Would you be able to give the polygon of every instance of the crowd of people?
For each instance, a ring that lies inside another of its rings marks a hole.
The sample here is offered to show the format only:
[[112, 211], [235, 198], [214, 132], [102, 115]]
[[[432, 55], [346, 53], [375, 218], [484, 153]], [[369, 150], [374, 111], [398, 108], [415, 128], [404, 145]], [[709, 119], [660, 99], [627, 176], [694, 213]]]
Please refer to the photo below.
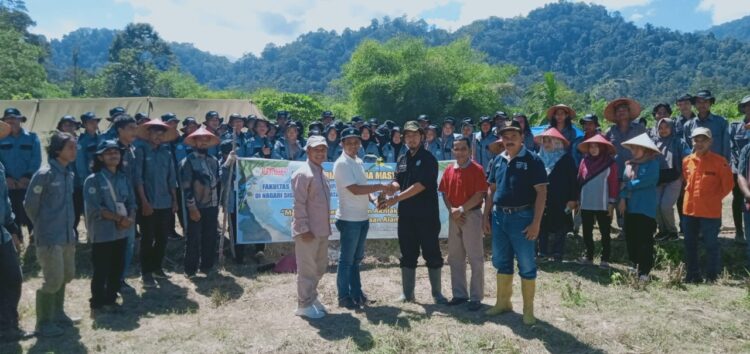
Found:
[[[328, 110], [306, 127], [285, 111], [277, 111], [275, 123], [261, 117], [232, 114], [225, 121], [216, 110], [207, 112], [203, 121], [168, 113], [155, 120], [140, 112], [131, 117], [121, 106], [109, 110], [107, 131], [99, 132], [100, 117], [93, 112], [61, 117], [46, 146], [47, 164], [42, 166], [42, 147], [38, 135], [23, 128], [26, 117], [16, 108], [6, 108], [0, 122], [0, 160], [5, 178], [0, 180], [0, 212], [3, 218], [0, 269], [0, 328], [5, 339], [27, 336], [17, 323], [22, 277], [17, 258], [26, 232], [42, 271], [43, 283], [36, 293], [36, 335], [57, 336], [80, 319], [65, 315], [65, 287], [74, 277], [78, 224], [83, 216], [93, 267], [90, 303], [91, 313], [119, 312], [118, 293], [132, 289], [126, 280], [133, 262], [135, 243], [140, 242], [140, 269], [143, 288], [159, 286], [155, 279], [171, 277], [163, 269], [167, 239], [183, 237], [176, 232], [177, 221], [185, 232], [184, 275], [211, 274], [216, 259], [221, 205], [235, 227], [234, 193], [223, 187], [231, 186], [237, 156], [306, 161], [292, 176], [291, 185], [294, 199], [292, 228], [297, 268], [298, 316], [321, 318], [328, 312], [315, 290], [328, 265], [328, 238], [331, 234], [331, 191], [321, 163], [332, 162], [339, 202], [334, 225], [340, 233], [340, 254], [336, 281], [339, 307], [355, 310], [372, 302], [361, 287], [360, 271], [368, 230], [370, 204], [382, 209], [398, 205], [398, 233], [402, 290], [400, 301], [415, 301], [416, 272], [419, 254], [425, 259], [433, 301], [450, 306], [466, 305], [469, 311], [481, 310], [484, 291], [484, 264], [483, 235], [492, 235], [492, 263], [496, 270], [497, 302], [485, 312], [491, 316], [510, 311], [515, 260], [521, 280], [524, 323], [533, 325], [537, 262], [564, 261], [566, 235], [581, 228], [586, 251], [576, 262], [594, 265], [594, 224], [598, 224], [602, 246], [598, 266], [608, 270], [611, 260], [611, 224], [615, 219], [625, 239], [632, 272], [646, 283], [654, 263], [654, 241], [684, 239], [688, 282], [716, 281], [721, 268], [718, 236], [721, 225], [722, 198], [732, 192], [735, 239], [742, 243], [750, 225], [750, 95], [737, 103], [743, 119], [732, 123], [710, 111], [715, 99], [708, 90], [676, 98], [677, 114], [667, 102], [653, 107], [654, 126], [648, 130], [637, 101], [625, 97], [608, 103], [603, 115], [612, 125], [603, 132], [596, 114], [585, 114], [574, 127], [575, 109], [561, 103], [547, 109], [548, 127], [534, 136], [526, 115], [497, 112], [478, 120], [446, 118], [437, 125], [425, 114], [400, 126], [395, 121], [355, 116], [345, 123]], [[441, 226], [439, 212], [440, 198], [449, 212], [448, 258], [452, 297], [447, 300], [441, 289], [443, 258], [438, 240]], [[395, 179], [389, 184], [368, 184], [362, 163], [379, 161], [395, 163]], [[442, 159], [455, 161], [438, 181], [438, 162]], [[705, 244], [707, 264], [702, 268], [698, 256], [698, 240]], [[247, 247], [236, 244], [235, 262], [243, 264]], [[263, 244], [253, 246], [254, 258], [264, 258]], [[472, 270], [467, 286], [466, 261]]]

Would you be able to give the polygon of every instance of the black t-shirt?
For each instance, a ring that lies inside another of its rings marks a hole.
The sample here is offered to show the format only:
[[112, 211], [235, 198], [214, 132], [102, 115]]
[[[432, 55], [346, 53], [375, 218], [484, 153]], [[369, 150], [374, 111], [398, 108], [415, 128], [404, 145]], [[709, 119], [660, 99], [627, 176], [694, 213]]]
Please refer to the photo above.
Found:
[[416, 183], [421, 183], [425, 188], [425, 190], [407, 199], [400, 202], [398, 207], [399, 217], [432, 217], [439, 219], [437, 187], [438, 167], [438, 163], [435, 157], [421, 146], [414, 156], [409, 152], [399, 158], [396, 167], [396, 172], [395, 179], [399, 183], [401, 192], [405, 190]]

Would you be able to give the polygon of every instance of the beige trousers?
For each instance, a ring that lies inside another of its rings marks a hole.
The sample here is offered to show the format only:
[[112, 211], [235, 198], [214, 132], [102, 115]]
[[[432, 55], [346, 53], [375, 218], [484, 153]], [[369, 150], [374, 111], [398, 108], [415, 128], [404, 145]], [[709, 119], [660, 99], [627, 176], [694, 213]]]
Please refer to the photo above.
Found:
[[40, 290], [46, 293], [56, 293], [65, 284], [69, 283], [75, 277], [75, 243], [68, 245], [42, 246], [36, 247], [36, 255], [42, 271], [43, 277], [43, 282]]
[[315, 237], [313, 240], [307, 241], [302, 240], [299, 236], [294, 238], [295, 244], [295, 251], [297, 267], [297, 280], [298, 306], [302, 308], [310, 306], [318, 297], [317, 287], [322, 276], [326, 273], [328, 265], [328, 237]]
[[[452, 297], [457, 298], [469, 299], [472, 301], [480, 301], [483, 299], [484, 281], [484, 253], [483, 246], [482, 213], [480, 209], [465, 211], [465, 223], [460, 227], [453, 219], [449, 219], [448, 253], [448, 262], [451, 272]], [[470, 296], [467, 292], [466, 265], [466, 260], [467, 256], [471, 267]]]

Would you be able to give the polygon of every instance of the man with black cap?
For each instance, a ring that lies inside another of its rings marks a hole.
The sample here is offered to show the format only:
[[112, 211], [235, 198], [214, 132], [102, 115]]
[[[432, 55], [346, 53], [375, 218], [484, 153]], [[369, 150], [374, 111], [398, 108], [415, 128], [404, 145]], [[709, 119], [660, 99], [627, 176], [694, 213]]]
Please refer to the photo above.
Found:
[[[203, 125], [212, 133], [218, 137], [220, 141], [221, 139], [219, 132], [220, 127], [222, 124], [223, 120], [217, 111], [210, 111], [206, 113]], [[220, 160], [220, 150], [218, 145], [208, 148], [208, 154]]]
[[357, 115], [356, 115], [351, 118], [351, 122], [352, 126], [358, 129], [360, 129], [365, 123], [364, 119], [361, 116]]
[[290, 113], [285, 110], [278, 110], [276, 116], [276, 127], [277, 125], [276, 139], [283, 137], [290, 118]]
[[324, 127], [327, 126], [332, 123], [335, 118], [335, 115], [330, 111], [324, 111], [323, 113], [322, 111], [320, 122], [322, 123]]
[[420, 127], [423, 131], [426, 131], [427, 127], [431, 124], [431, 122], [429, 118], [426, 114], [421, 114], [417, 119], [417, 121]]
[[501, 111], [497, 111], [493, 117], [494, 126], [492, 131], [496, 133], [495, 134], [499, 136], [499, 135], [498, 131], [504, 127], [509, 121], [510, 120], [508, 116], [505, 112]]
[[747, 128], [750, 123], [750, 115], [744, 113], [743, 105], [740, 101], [738, 108], [740, 113], [743, 114], [742, 120], [729, 123], [729, 131], [731, 158], [730, 163], [734, 178], [734, 187], [732, 191], [733, 200], [732, 203], [732, 212], [735, 229], [735, 241], [740, 242], [745, 242], [745, 237], [743, 225], [743, 210], [745, 199], [739, 186], [738, 179], [740, 159], [740, 154], [743, 149], [750, 141], [750, 130]]
[[[41, 146], [40, 141], [36, 133], [28, 131], [20, 126], [26, 119], [17, 108], [7, 108], [4, 112], [2, 120], [10, 126], [11, 130], [8, 136], [0, 140], [0, 162], [5, 166], [5, 175], [8, 192], [17, 226], [26, 225], [28, 231], [31, 236], [33, 229], [33, 224], [27, 216], [23, 205], [24, 197], [32, 175], [41, 167]], [[19, 237], [23, 236], [19, 233]]]
[[687, 144], [692, 148], [692, 141], [690, 137], [694, 129], [698, 127], [706, 127], [712, 132], [712, 141], [711, 150], [716, 153], [724, 157], [728, 162], [731, 158], [729, 130], [726, 118], [716, 115], [711, 112], [711, 106], [715, 103], [716, 99], [709, 90], [702, 90], [697, 92], [694, 98], [695, 105], [697, 112], [697, 116], [685, 124], [684, 129], [684, 138]]
[[452, 117], [446, 117], [443, 122], [441, 134], [438, 138], [439, 151], [438, 160], [452, 160], [453, 158], [452, 152], [453, 142], [456, 138], [456, 135], [454, 134], [455, 126], [455, 119]]
[[574, 139], [571, 145], [572, 156], [573, 156], [576, 166], [579, 166], [583, 158], [583, 154], [578, 150], [578, 146], [582, 142], [590, 138], [599, 133], [599, 123], [598, 116], [592, 113], [589, 113], [579, 120], [579, 123], [583, 130], [584, 135]]
[[376, 199], [370, 195], [373, 193], [386, 191], [390, 189], [388, 185], [378, 184], [369, 184], [363, 166], [363, 162], [357, 155], [361, 145], [360, 131], [350, 126], [342, 132], [342, 143], [344, 152], [334, 163], [333, 172], [340, 203], [336, 213], [336, 226], [340, 234], [340, 252], [337, 276], [338, 300], [339, 306], [351, 309], [356, 309], [366, 304], [367, 297], [362, 290], [362, 285], [360, 279], [360, 264], [364, 256], [364, 246], [369, 228], [368, 204]]
[[437, 190], [438, 160], [422, 147], [423, 131], [415, 121], [409, 121], [404, 126], [404, 140], [409, 150], [406, 154], [400, 157], [396, 166], [395, 178], [391, 185], [391, 190], [400, 190], [395, 196], [380, 203], [379, 209], [388, 208], [398, 203], [398, 239], [402, 256], [400, 260], [403, 292], [400, 301], [415, 301], [414, 292], [417, 262], [421, 250], [422, 257], [425, 259], [430, 281], [432, 297], [437, 304], [444, 304], [448, 302], [441, 292], [441, 270], [443, 262], [438, 239], [441, 227], [439, 215]]
[[[739, 161], [737, 171], [737, 181], [744, 197], [744, 207], [743, 218], [745, 230], [745, 235], [750, 235], [750, 152], [750, 144], [746, 144], [740, 153]], [[738, 109], [740, 113], [744, 114], [744, 121], [750, 121], [750, 94], [741, 99], [738, 105]], [[748, 243], [747, 252], [747, 268], [750, 269], [750, 243]]]

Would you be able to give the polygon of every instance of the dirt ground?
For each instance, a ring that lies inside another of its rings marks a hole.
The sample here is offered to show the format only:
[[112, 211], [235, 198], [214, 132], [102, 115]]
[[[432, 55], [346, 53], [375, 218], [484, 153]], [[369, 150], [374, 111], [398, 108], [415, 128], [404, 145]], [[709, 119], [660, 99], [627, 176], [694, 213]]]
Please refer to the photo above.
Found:
[[[295, 275], [291, 274], [258, 273], [253, 262], [239, 266], [228, 260], [225, 267], [211, 276], [188, 280], [181, 272], [183, 241], [170, 241], [167, 254], [176, 264], [166, 266], [171, 279], [160, 281], [158, 288], [143, 291], [137, 274], [137, 264], [129, 281], [137, 290], [122, 297], [125, 314], [107, 314], [91, 319], [88, 304], [91, 271], [89, 246], [78, 245], [76, 279], [67, 287], [67, 312], [84, 318], [78, 326], [67, 329], [64, 336], [52, 339], [32, 339], [17, 343], [0, 343], [0, 353], [32, 352], [83, 353], [268, 353], [338, 353], [361, 352], [384, 353], [472, 353], [477, 352], [550, 353], [750, 353], [750, 283], [744, 265], [744, 247], [734, 243], [732, 229], [726, 229], [722, 236], [723, 263], [727, 268], [720, 280], [714, 285], [684, 285], [679, 282], [682, 241], [658, 244], [656, 278], [644, 287], [625, 271], [625, 243], [621, 240], [613, 241], [614, 268], [610, 270], [582, 266], [572, 262], [541, 264], [538, 280], [536, 311], [538, 323], [533, 327], [523, 326], [521, 319], [520, 280], [516, 277], [512, 301], [516, 312], [495, 317], [484, 316], [482, 312], [468, 312], [464, 306], [454, 307], [434, 305], [431, 300], [426, 268], [418, 268], [417, 303], [404, 304], [394, 301], [400, 293], [399, 251], [396, 241], [374, 240], [368, 242], [362, 277], [365, 292], [377, 302], [361, 311], [354, 312], [336, 307], [335, 264], [333, 260], [321, 283], [320, 293], [330, 312], [324, 319], [308, 321], [292, 315], [296, 305]], [[34, 292], [40, 287], [39, 270], [33, 255], [33, 246], [23, 256], [25, 280], [20, 308], [23, 327], [30, 330], [34, 327]], [[494, 274], [488, 251], [485, 266], [485, 309], [494, 303], [496, 293]], [[579, 256], [583, 247], [580, 237], [568, 238], [566, 249], [569, 260]], [[269, 259], [276, 259], [292, 249], [290, 244], [270, 245], [266, 253]], [[443, 292], [450, 298], [449, 268], [443, 269]], [[731, 225], [731, 214], [726, 210], [724, 225]], [[332, 242], [331, 256], [335, 257], [337, 244]], [[485, 238], [485, 249], [489, 251], [490, 239]]]

